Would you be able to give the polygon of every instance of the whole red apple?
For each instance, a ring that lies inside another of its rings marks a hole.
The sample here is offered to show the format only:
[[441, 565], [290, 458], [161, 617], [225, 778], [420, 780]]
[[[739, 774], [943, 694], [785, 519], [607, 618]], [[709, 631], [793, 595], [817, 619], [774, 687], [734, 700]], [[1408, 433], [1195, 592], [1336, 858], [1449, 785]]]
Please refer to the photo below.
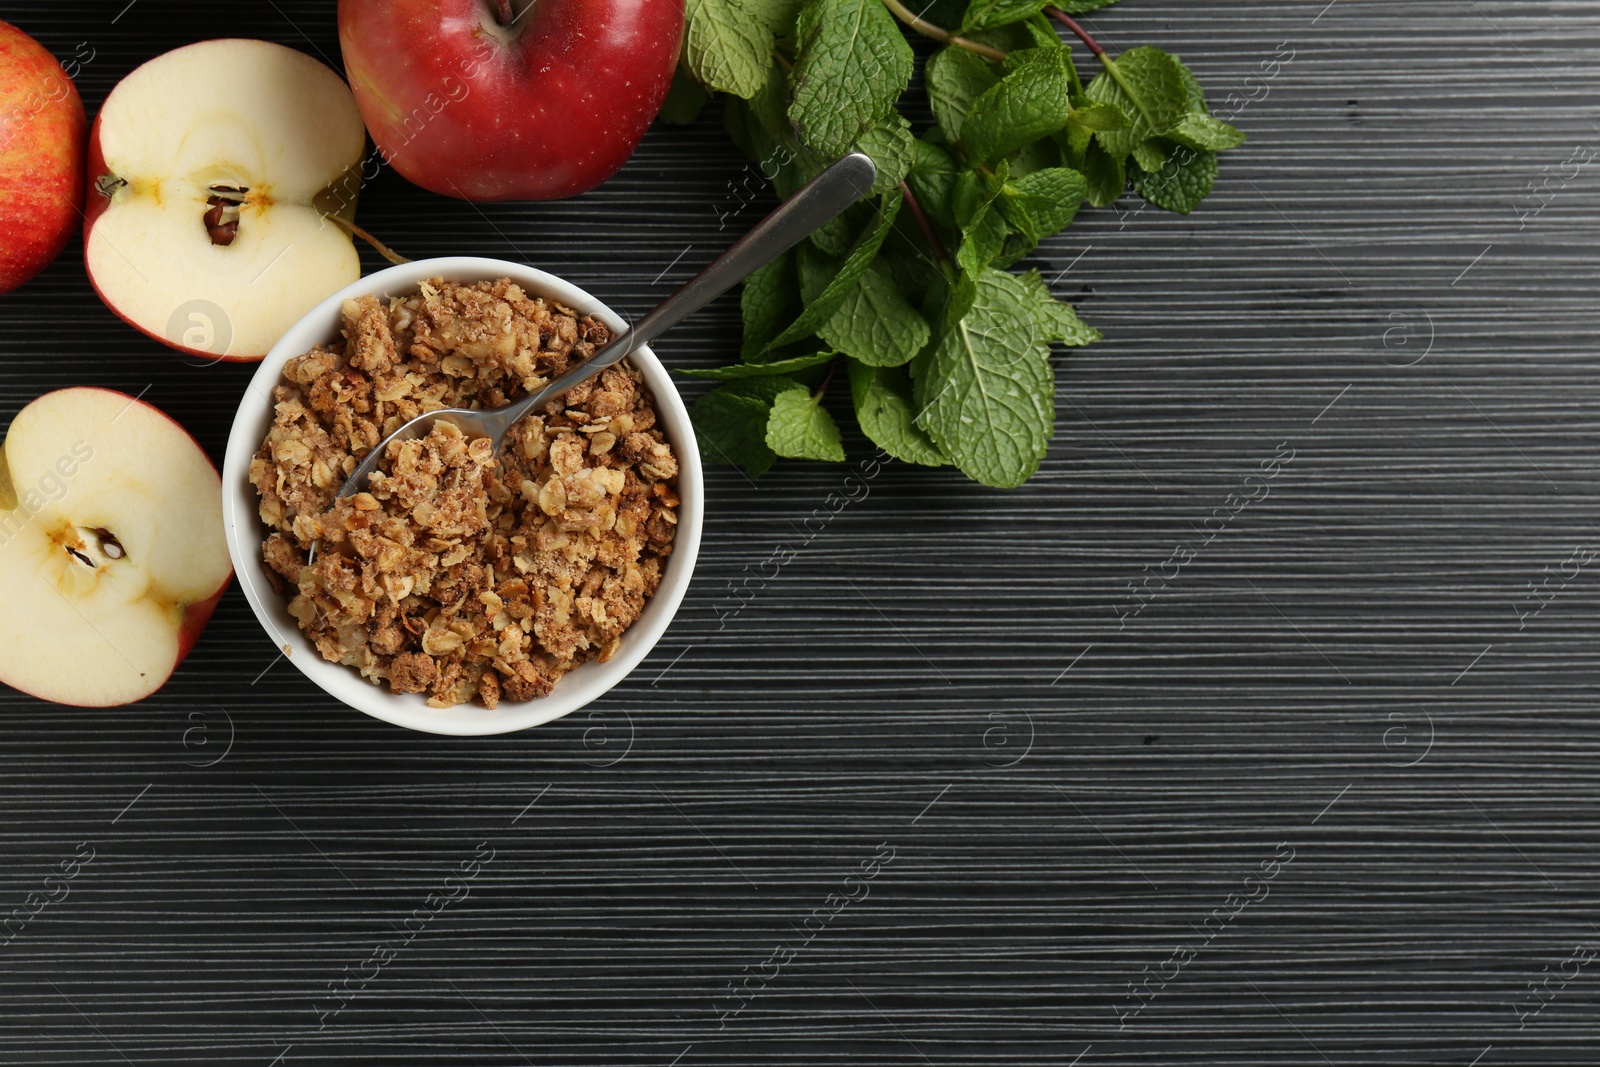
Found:
[[437, 193], [472, 200], [554, 199], [587, 191], [607, 179], [627, 160], [663, 102], [677, 62], [683, 27], [683, 0], [339, 0], [339, 30], [347, 74], [368, 130], [384, 159], [408, 180]]
[[59, 254], [77, 226], [83, 189], [86, 118], [79, 94], [62, 65], [34, 39], [8, 23], [0, 22], [0, 292], [8, 292], [32, 278]]

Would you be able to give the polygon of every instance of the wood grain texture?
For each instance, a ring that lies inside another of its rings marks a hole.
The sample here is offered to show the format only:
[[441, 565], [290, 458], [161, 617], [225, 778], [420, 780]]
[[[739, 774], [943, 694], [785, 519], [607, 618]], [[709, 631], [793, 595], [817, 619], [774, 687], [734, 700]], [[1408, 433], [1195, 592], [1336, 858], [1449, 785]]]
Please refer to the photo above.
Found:
[[[1152, 42], [1182, 55], [1252, 140], [1225, 157], [1217, 192], [1190, 218], [1135, 207], [1088, 212], [1035, 263], [1107, 340], [1058, 359], [1058, 431], [1048, 462], [1024, 489], [997, 494], [945, 472], [887, 467], [835, 513], [850, 468], [791, 464], [752, 484], [726, 467], [712, 471], [704, 556], [679, 621], [632, 679], [589, 711], [515, 737], [461, 740], [412, 735], [339, 708], [279, 661], [235, 591], [171, 685], [142, 705], [94, 712], [0, 694], [0, 913], [9, 912], [85, 841], [96, 858], [0, 952], [0, 1061], [19, 1064], [968, 1065], [1590, 1064], [1600, 1035], [1600, 963], [1574, 962], [1580, 946], [1600, 945], [1600, 574], [1591, 563], [1525, 622], [1526, 584], [1600, 539], [1595, 431], [1598, 168], [1585, 168], [1533, 219], [1518, 218], [1525, 185], [1598, 139], [1600, 5], [1576, 0], [1125, 2], [1090, 21], [1113, 49]], [[727, 191], [743, 166], [712, 113], [687, 130], [652, 129], [634, 161], [604, 189], [565, 203], [476, 206], [430, 198], [385, 173], [363, 194], [362, 221], [409, 257], [468, 252], [531, 260], [639, 313], [759, 217]], [[0, 419], [46, 389], [91, 382], [147, 395], [219, 452], [249, 368], [192, 365], [131, 333], [92, 297], [73, 247], [45, 276], [0, 301]], [[0, 3], [0, 12], [62, 55], [94, 47], [79, 82], [91, 111], [137, 61], [208, 35], [263, 36], [338, 61], [330, 2]], [[737, 348], [737, 304], [726, 298], [659, 346], [669, 363], [709, 366]], [[1295, 457], [1208, 544], [1197, 528], [1283, 445]], [[1197, 551], [1135, 617], [1126, 585], [1160, 570], [1182, 543]], [[408, 938], [404, 920], [439, 892], [458, 897]], [[443, 886], [483, 846], [494, 853], [470, 881]], [[781, 544], [798, 552], [774, 577], [758, 565]], [[887, 848], [894, 856], [867, 882], [845, 879]], [[735, 1015], [729, 982], [761, 990]], [[336, 1015], [330, 985], [357, 991]], [[1128, 989], [1151, 975], [1146, 1006]]]

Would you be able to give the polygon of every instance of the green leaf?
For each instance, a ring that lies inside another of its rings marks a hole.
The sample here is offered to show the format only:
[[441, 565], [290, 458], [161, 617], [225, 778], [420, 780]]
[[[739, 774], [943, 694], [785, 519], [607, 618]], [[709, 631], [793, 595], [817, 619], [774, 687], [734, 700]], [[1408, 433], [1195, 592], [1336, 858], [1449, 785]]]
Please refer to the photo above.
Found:
[[1123, 158], [1108, 153], [1097, 143], [1091, 143], [1086, 150], [1084, 172], [1087, 184], [1086, 196], [1095, 207], [1104, 207], [1113, 203], [1121, 196], [1127, 185], [1127, 177]]
[[1062, 49], [1028, 49], [1029, 56], [1010, 55], [1007, 62], [1018, 64], [1017, 68], [973, 101], [962, 124], [961, 141], [973, 162], [987, 163], [1009, 155], [1033, 141], [1050, 135], [1065, 127], [1071, 102], [1071, 83]]
[[1179, 64], [1172, 56], [1154, 47], [1144, 46], [1123, 53], [1089, 84], [1085, 93], [1093, 102], [1114, 105], [1132, 120], [1129, 129], [1096, 133], [1096, 140], [1113, 157], [1124, 160], [1139, 143], [1173, 130], [1188, 111], [1188, 90]]
[[916, 143], [913, 164], [906, 180], [927, 216], [935, 222], [951, 229], [957, 229], [951, 202], [959, 170], [950, 154], [940, 147], [919, 139]]
[[925, 347], [931, 335], [930, 327], [885, 274], [870, 268], [860, 277], [830, 318], [818, 330], [819, 336], [828, 344], [865, 364], [876, 366], [894, 366], [906, 363]]
[[1084, 175], [1074, 170], [1058, 167], [1036, 171], [1010, 180], [1003, 185], [996, 202], [1010, 227], [1028, 237], [1033, 244], [1066, 228], [1075, 216], [1087, 193], [1087, 183]]
[[729, 381], [776, 376], [809, 369], [825, 364], [837, 357], [837, 352], [824, 351], [765, 364], [736, 364], [711, 368], [675, 368], [679, 373], [689, 376]]
[[700, 397], [691, 408], [691, 418], [700, 442], [702, 457], [709, 462], [729, 463], [742, 466], [751, 477], [757, 477], [771, 466], [778, 456], [767, 444], [767, 427], [775, 399], [785, 392], [796, 390], [807, 392], [804, 386], [788, 377], [759, 377], [720, 386]]
[[862, 431], [868, 439], [892, 456], [903, 461], [926, 466], [946, 466], [948, 461], [914, 420], [915, 410], [912, 404], [910, 382], [903, 370], [868, 367], [852, 360], [848, 365], [854, 409]]
[[908, 86], [913, 66], [913, 52], [881, 0], [807, 0], [799, 13], [797, 56], [789, 78], [793, 96], [789, 111], [803, 142], [826, 157], [843, 155], [865, 131], [885, 117]]
[[1069, 110], [1068, 119], [1069, 125], [1077, 126], [1091, 132], [1109, 132], [1131, 128], [1131, 121], [1126, 113], [1114, 105], [1101, 103], [1082, 108], [1075, 107]]
[[794, 6], [791, 0], [685, 0], [685, 22], [683, 59], [695, 77], [711, 89], [745, 98], [753, 96], [760, 88], [774, 62], [774, 33], [792, 17]]
[[956, 261], [963, 272], [975, 276], [996, 259], [1001, 253], [1008, 231], [1004, 218], [992, 204], [985, 203], [969, 227], [963, 228], [962, 239], [956, 251]]
[[840, 259], [805, 241], [797, 249], [799, 286], [802, 304], [810, 304], [822, 293], [838, 271]]
[[1063, 165], [1063, 154], [1061, 148], [1052, 138], [1043, 138], [1025, 146], [1006, 160], [1012, 176], [1018, 176]]
[[1188, 105], [1188, 109], [1191, 113], [1195, 112], [1208, 113], [1204, 90], [1190, 68], [1178, 56], [1172, 56], [1186, 89]]
[[766, 446], [780, 456], [842, 463], [845, 457], [839, 428], [829, 412], [820, 406], [820, 399], [802, 386], [778, 394], [773, 402], [765, 434]]
[[1173, 140], [1194, 149], [1217, 151], [1232, 149], [1244, 143], [1246, 139], [1244, 133], [1233, 126], [1215, 118], [1208, 113], [1190, 111], [1168, 135]]
[[1005, 488], [1020, 485], [1037, 469], [1048, 448], [1054, 421], [1054, 391], [1048, 349], [1033, 308], [1036, 299], [1019, 278], [990, 268], [975, 278], [975, 298], [965, 316], [951, 327], [912, 366], [916, 402], [921, 410], [916, 422], [965, 474], [982, 484]]
[[965, 34], [975, 30], [989, 29], [1023, 21], [1041, 12], [1051, 0], [973, 0], [964, 17], [959, 32]]
[[801, 305], [794, 252], [786, 252], [754, 272], [745, 280], [740, 300], [743, 334], [741, 358], [748, 362], [758, 355], [781, 330], [784, 323], [791, 321], [801, 310]]
[[1135, 188], [1146, 200], [1164, 209], [1183, 214], [1191, 212], [1212, 191], [1218, 172], [1216, 153], [1180, 146], [1175, 150], [1162, 168], [1153, 173], [1135, 169], [1132, 177]]
[[1023, 233], [1013, 230], [1006, 235], [1000, 251], [990, 264], [997, 269], [1006, 269], [1033, 252], [1039, 242]]
[[831, 281], [787, 328], [764, 347], [768, 351], [811, 335], [829, 318], [876, 256], [898, 213], [902, 198], [897, 192], [883, 198], [883, 203], [872, 224], [860, 237]]
[[1035, 269], [1021, 276], [1035, 319], [1045, 339], [1071, 347], [1080, 347], [1100, 340], [1102, 336], [1100, 332], [1082, 321], [1070, 305], [1054, 298], [1041, 276]]
[[1167, 155], [1158, 140], [1152, 139], [1135, 144], [1132, 154], [1133, 162], [1141, 169], [1148, 171], [1159, 171], [1166, 163]]
[[[987, 174], [975, 169], [969, 169], [958, 174], [952, 193], [952, 212], [958, 227], [966, 228], [974, 222], [983, 208], [994, 199], [1002, 186], [1004, 179], [996, 174]], [[1009, 176], [1008, 168], [1004, 173]]]
[[959, 141], [963, 121], [974, 100], [999, 82], [1001, 77], [991, 62], [964, 47], [948, 46], [935, 53], [925, 65], [924, 76], [930, 105], [939, 128], [950, 142]]
[[1093, 12], [1110, 6], [1119, 0], [1062, 0], [1053, 6], [1059, 7], [1062, 11], [1068, 14], [1080, 14]]
[[687, 125], [693, 123], [709, 99], [709, 95], [703, 85], [681, 64], [675, 71], [672, 82], [659, 114], [660, 121], [672, 125]]
[[916, 149], [909, 122], [897, 112], [892, 112], [884, 122], [867, 130], [857, 142], [855, 148], [871, 157], [876, 167], [876, 173], [869, 195], [881, 195], [895, 188], [904, 180], [912, 165]]

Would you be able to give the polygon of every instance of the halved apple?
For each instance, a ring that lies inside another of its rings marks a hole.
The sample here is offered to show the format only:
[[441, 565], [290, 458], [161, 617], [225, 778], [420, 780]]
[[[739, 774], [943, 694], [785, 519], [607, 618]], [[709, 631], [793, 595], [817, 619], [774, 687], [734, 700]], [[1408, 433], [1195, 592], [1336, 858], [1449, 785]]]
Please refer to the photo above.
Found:
[[[92, 126], [89, 150], [85, 259], [90, 280], [105, 303], [133, 326], [179, 350], [230, 360], [259, 360], [283, 332], [319, 301], [360, 276], [359, 258], [347, 232], [323, 216], [328, 207], [353, 210], [354, 175], [365, 145], [365, 129], [349, 89], [334, 71], [303, 53], [262, 40], [223, 39], [190, 44], [137, 67], [114, 88]], [[339, 187], [341, 203], [329, 203], [328, 192]]]
[[44, 394], [17, 413], [0, 448], [0, 605], [0, 681], [46, 700], [82, 706], [108, 706], [140, 700], [161, 687], [200, 634], [233, 573], [224, 538], [219, 474], [194, 439], [178, 424], [152, 405], [112, 390], [79, 387]]

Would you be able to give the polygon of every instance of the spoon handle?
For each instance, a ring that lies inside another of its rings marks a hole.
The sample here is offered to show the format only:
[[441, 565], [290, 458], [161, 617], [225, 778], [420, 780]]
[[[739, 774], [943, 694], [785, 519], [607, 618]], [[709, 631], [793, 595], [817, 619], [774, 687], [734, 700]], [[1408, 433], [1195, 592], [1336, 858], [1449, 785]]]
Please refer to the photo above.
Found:
[[[647, 344], [792, 247], [866, 195], [875, 177], [875, 165], [868, 155], [857, 152], [842, 157], [773, 210], [760, 223], [606, 348], [629, 349]], [[602, 349], [594, 358], [614, 362], [622, 356]]]
[[560, 395], [653, 340], [792, 247], [866, 195], [877, 173], [869, 156], [858, 152], [843, 156], [773, 210], [761, 222], [632, 327], [618, 335], [583, 362], [542, 389], [504, 411], [506, 425]]

